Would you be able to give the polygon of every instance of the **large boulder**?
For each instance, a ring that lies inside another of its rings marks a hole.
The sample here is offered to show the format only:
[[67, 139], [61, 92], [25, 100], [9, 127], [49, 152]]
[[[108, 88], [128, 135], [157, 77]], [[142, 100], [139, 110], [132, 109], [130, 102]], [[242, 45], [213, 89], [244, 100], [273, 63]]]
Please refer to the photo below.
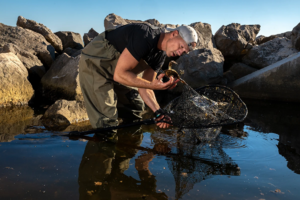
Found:
[[242, 97], [245, 98], [265, 100], [285, 101], [292, 102], [300, 102], [300, 93], [296, 92], [300, 90], [300, 79], [298, 78], [300, 75], [300, 53], [298, 53], [293, 56], [291, 56], [269, 66], [248, 75], [235, 81], [229, 85], [232, 88]]
[[0, 51], [0, 53], [8, 53], [10, 52], [16, 55], [27, 69], [29, 73], [29, 77], [30, 76], [33, 78], [37, 77], [37, 78], [41, 79], [44, 74], [45, 74], [46, 70], [44, 66], [38, 58], [38, 57], [33, 54], [22, 49], [16, 45], [15, 45], [11, 43], [7, 43], [9, 44], [5, 44]]
[[29, 29], [40, 34], [44, 36], [47, 41], [55, 48], [55, 50], [59, 52], [63, 50], [63, 46], [61, 41], [59, 37], [58, 37], [48, 28], [42, 24], [40, 23], [38, 23], [32, 20], [27, 19], [23, 18], [25, 17], [19, 16], [17, 22], [17, 26], [19, 26], [24, 28]]
[[76, 100], [83, 101], [83, 98], [79, 83], [79, 63], [80, 55], [76, 57], [72, 57], [64, 53], [58, 57], [55, 61], [51, 67], [43, 77], [41, 81], [44, 89], [44, 93], [45, 97], [52, 101], [55, 101], [59, 99]]
[[64, 50], [69, 47], [69, 48], [78, 49], [83, 49], [84, 45], [80, 34], [68, 31], [60, 31], [55, 33], [61, 40], [63, 45], [63, 48]]
[[221, 51], [224, 56], [238, 57], [244, 54], [245, 50], [249, 49], [252, 47], [252, 43], [254, 43], [256, 36], [260, 30], [260, 25], [241, 25], [237, 23], [233, 23], [226, 26], [223, 25], [215, 34], [214, 37], [217, 48]]
[[30, 83], [27, 78], [29, 73], [23, 64], [15, 54], [11, 53], [0, 53], [0, 89], [1, 87], [0, 94], [0, 106], [8, 106], [28, 104], [29, 100], [33, 97], [34, 91]]
[[86, 109], [83, 102], [72, 101], [62, 100], [58, 100], [52, 105], [47, 109], [44, 115], [41, 120], [44, 125], [49, 128], [54, 128], [60, 126], [68, 126], [68, 125], [80, 122], [89, 120], [86, 110]]
[[293, 48], [292, 49], [292, 44], [290, 40], [286, 38], [282, 37], [279, 37], [262, 44], [263, 45], [255, 46], [242, 58], [243, 63], [256, 68], [259, 69], [263, 68], [279, 61], [297, 52], [297, 50]]
[[196, 45], [196, 47], [200, 49], [205, 48], [216, 48], [216, 47], [210, 24], [199, 22], [195, 22], [197, 23], [193, 23], [189, 25], [194, 28], [196, 31], [198, 35], [197, 47]]
[[293, 28], [291, 37], [293, 48], [298, 49], [296, 50], [300, 51], [300, 22], [298, 25]]
[[[187, 82], [187, 84], [194, 88], [202, 87], [207, 84], [211, 84], [219, 82], [222, 76], [223, 72], [223, 68], [224, 58], [219, 50], [214, 48], [212, 49], [198, 49], [182, 56], [175, 61], [179, 64], [172, 67], [180, 74], [181, 78]], [[183, 86], [183, 84], [179, 84], [171, 91], [174, 93], [181, 93]]]
[[35, 32], [28, 29], [25, 29], [21, 27], [15, 27], [7, 26], [3, 24], [0, 23], [0, 47], [2, 47], [6, 45], [7, 44], [11, 43], [17, 46], [21, 49], [26, 52], [34, 55], [38, 57], [41, 61], [45, 67], [50, 67], [53, 62], [55, 58], [55, 50], [51, 44], [47, 42], [45, 38], [40, 34]]
[[88, 33], [85, 33], [83, 37], [84, 44], [85, 46], [97, 36], [98, 36], [99, 33], [92, 28], [91, 28]]

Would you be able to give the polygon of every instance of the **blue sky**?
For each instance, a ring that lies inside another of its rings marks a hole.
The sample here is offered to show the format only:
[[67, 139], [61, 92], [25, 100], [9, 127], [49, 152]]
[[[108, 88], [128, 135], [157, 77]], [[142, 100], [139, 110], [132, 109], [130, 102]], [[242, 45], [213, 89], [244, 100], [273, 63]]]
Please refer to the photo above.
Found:
[[126, 19], [145, 20], [155, 18], [161, 23], [180, 24], [189, 24], [195, 22], [209, 23], [212, 27], [213, 34], [223, 25], [227, 25], [231, 23], [250, 24], [261, 24], [261, 29], [258, 35], [263, 35], [267, 36], [292, 30], [300, 21], [300, 0], [259, 0], [243, 1], [229, 0], [225, 1], [219, 0], [190, 0], [175, 0], [171, 1], [165, 0], [125, 0], [121, 1], [117, 0], [80, 0], [54, 0], [48, 1], [38, 0], [0, 0], [0, 23], [12, 26], [16, 26], [17, 17], [21, 15], [26, 18], [34, 20], [45, 25], [54, 32], [59, 31], [71, 31], [79, 33], [82, 35], [92, 28], [99, 32], [104, 31], [104, 17], [110, 13], [114, 13]]

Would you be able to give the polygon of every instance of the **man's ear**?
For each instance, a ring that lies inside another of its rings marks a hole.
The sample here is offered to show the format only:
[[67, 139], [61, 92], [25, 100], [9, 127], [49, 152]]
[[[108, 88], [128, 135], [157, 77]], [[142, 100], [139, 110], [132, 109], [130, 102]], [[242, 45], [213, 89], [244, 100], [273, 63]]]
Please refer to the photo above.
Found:
[[179, 35], [179, 34], [178, 30], [176, 30], [172, 32], [172, 37], [175, 37]]

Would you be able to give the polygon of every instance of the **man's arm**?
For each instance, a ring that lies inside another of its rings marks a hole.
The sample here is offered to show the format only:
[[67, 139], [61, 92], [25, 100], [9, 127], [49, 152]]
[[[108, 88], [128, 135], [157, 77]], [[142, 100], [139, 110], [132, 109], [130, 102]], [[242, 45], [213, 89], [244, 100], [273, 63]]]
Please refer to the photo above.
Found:
[[117, 63], [116, 69], [115, 70], [113, 80], [127, 86], [131, 86], [133, 87], [150, 89], [155, 90], [165, 90], [170, 88], [173, 87], [176, 82], [172, 76], [169, 81], [165, 83], [161, 82], [161, 78], [165, 76], [162, 73], [158, 78], [158, 79], [147, 80], [143, 78], [138, 77], [137, 74], [133, 73], [132, 70], [137, 66], [138, 62], [132, 55], [128, 50], [126, 47], [121, 54]]

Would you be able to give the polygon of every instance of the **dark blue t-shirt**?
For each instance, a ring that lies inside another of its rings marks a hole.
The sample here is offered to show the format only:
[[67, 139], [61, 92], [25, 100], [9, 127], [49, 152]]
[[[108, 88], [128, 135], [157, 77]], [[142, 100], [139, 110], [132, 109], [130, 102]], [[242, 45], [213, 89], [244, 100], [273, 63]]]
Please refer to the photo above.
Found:
[[111, 31], [106, 32], [106, 39], [116, 48], [117, 52], [118, 50], [121, 54], [126, 47], [128, 50], [137, 61], [139, 61], [142, 59], [147, 62], [147, 63], [153, 70], [157, 72], [162, 66], [166, 57], [165, 52], [157, 48], [157, 44], [162, 30], [158, 28], [154, 28], [146, 24], [140, 23], [135, 23], [131, 24], [125, 25]]

